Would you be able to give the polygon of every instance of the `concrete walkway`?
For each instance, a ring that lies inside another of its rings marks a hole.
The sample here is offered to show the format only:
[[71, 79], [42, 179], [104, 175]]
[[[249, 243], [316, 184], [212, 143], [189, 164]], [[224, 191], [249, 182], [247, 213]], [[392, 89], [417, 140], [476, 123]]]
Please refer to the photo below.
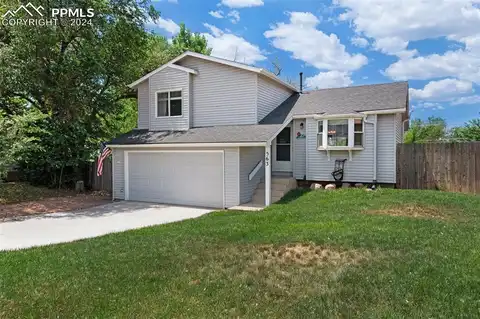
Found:
[[155, 225], [169, 223], [201, 216], [212, 211], [208, 209], [133, 202], [117, 202], [76, 212], [40, 215], [22, 220], [0, 223], [0, 250], [9, 250], [26, 248], [73, 241], [81, 239], [95, 237], [111, 233], [118, 232]]

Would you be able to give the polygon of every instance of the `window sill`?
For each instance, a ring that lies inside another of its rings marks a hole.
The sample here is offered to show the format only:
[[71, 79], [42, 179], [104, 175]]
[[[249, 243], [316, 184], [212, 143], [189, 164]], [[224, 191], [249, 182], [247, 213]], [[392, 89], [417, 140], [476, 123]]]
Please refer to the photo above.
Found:
[[351, 162], [353, 159], [352, 151], [360, 151], [365, 149], [362, 147], [358, 147], [338, 146], [329, 146], [325, 148], [323, 147], [316, 148], [318, 149], [316, 150], [322, 151], [326, 151], [327, 153], [328, 161], [332, 160], [331, 159], [331, 155], [330, 152], [333, 151], [348, 151], [349, 159]]
[[157, 119], [161, 119], [176, 118], [182, 118], [183, 116], [184, 115], [179, 115], [177, 116], [158, 116], [154, 117]]
[[318, 147], [317, 150], [322, 151], [357, 151], [364, 150], [364, 147], [357, 147], [339, 146], [330, 146], [328, 147]]

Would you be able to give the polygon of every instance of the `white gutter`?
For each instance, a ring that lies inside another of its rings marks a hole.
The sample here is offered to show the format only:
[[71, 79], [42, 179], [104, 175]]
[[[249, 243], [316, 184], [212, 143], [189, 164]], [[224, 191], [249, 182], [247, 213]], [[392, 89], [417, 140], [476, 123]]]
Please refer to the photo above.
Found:
[[362, 113], [367, 115], [382, 114], [402, 113], [404, 113], [406, 112], [406, 108], [401, 108], [397, 109], [390, 109], [371, 111], [364, 111], [360, 113]]
[[377, 115], [373, 115], [374, 117], [373, 121], [368, 121], [366, 118], [364, 121], [365, 123], [374, 125], [373, 126], [374, 134], [374, 150], [373, 169], [373, 183], [376, 184], [377, 180]]
[[333, 119], [338, 118], [342, 119], [351, 118], [361, 118], [366, 117], [366, 115], [359, 113], [350, 113], [348, 114], [343, 114], [325, 115], [314, 115], [313, 118], [317, 120], [326, 119]]
[[110, 148], [121, 148], [125, 149], [138, 148], [142, 148], [146, 149], [151, 148], [195, 148], [228, 147], [263, 147], [267, 144], [264, 142], [241, 142], [239, 143], [186, 143], [164, 144], [142, 144], [120, 145], [112, 144], [107, 146]]

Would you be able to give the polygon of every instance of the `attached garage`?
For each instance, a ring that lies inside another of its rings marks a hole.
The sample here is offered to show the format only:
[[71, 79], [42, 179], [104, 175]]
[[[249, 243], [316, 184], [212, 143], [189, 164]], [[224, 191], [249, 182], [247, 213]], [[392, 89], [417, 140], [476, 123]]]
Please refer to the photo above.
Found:
[[179, 151], [175, 150], [167, 151], [159, 150], [157, 151], [125, 151], [124, 157], [125, 181], [125, 200], [155, 202], [169, 204], [187, 205], [204, 207], [225, 208], [224, 193], [224, 151], [220, 150], [203, 151]]

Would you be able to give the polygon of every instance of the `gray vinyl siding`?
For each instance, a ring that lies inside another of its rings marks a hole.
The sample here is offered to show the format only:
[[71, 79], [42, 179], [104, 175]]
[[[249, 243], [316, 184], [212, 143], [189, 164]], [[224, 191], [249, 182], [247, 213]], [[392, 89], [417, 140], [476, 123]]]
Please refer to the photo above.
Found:
[[257, 124], [256, 112], [257, 96], [257, 76], [255, 73], [224, 65], [192, 57], [187, 57], [178, 63], [184, 66], [195, 70], [199, 73], [193, 76], [193, 103], [192, 112], [193, 122], [192, 127], [200, 127], [228, 125]]
[[239, 169], [240, 191], [240, 204], [249, 203], [252, 199], [253, 194], [258, 185], [265, 174], [265, 168], [260, 169], [255, 176], [250, 182], [249, 175], [259, 162], [264, 159], [265, 149], [264, 147], [240, 147], [240, 165]]
[[[306, 162], [307, 180], [326, 181], [334, 181], [331, 173], [333, 172], [336, 159], [346, 159], [344, 179], [345, 182], [359, 182], [370, 183], [373, 181], [374, 135], [373, 125], [365, 123], [364, 132], [364, 149], [359, 151], [352, 151], [352, 159], [350, 162], [348, 151], [330, 151], [330, 161], [326, 151], [317, 151], [317, 120], [311, 119], [307, 119], [306, 124], [306, 129], [307, 157]], [[370, 115], [369, 120], [373, 119]]]
[[119, 199], [123, 200], [125, 198], [124, 167], [124, 151], [117, 149], [113, 149], [113, 159], [112, 157], [113, 163], [113, 183], [114, 181], [113, 188], [114, 186], [113, 193], [113, 199]]
[[397, 140], [396, 133], [397, 135], [396, 123], [394, 114], [389, 114], [387, 115], [378, 115], [377, 123], [378, 127], [378, 134], [377, 143], [378, 147], [377, 152], [377, 181], [380, 183], [395, 183], [396, 179], [396, 169], [395, 165], [396, 159], [396, 146]]
[[300, 123], [304, 123], [304, 127], [303, 134], [307, 133], [305, 127], [306, 122], [304, 118], [300, 120], [294, 120], [294, 129], [293, 133], [294, 137], [293, 146], [294, 147], [293, 154], [293, 159], [294, 163], [293, 172], [294, 178], [301, 180], [305, 178], [306, 172], [306, 138], [296, 138], [297, 132], [301, 132], [300, 127]]
[[[189, 88], [189, 80], [190, 74], [186, 72], [168, 67], [163, 70], [151, 76], [149, 80], [150, 102], [150, 130], [156, 131], [159, 130], [189, 130], [189, 120], [190, 116], [189, 111], [189, 101], [190, 97]], [[158, 91], [176, 90], [177, 89], [182, 89], [182, 103], [183, 105], [181, 117], [164, 117], [156, 118], [156, 95]]]
[[[239, 148], [212, 148], [211, 150], [224, 150], [224, 182], [225, 206], [228, 207], [239, 205]], [[120, 149], [116, 148], [113, 150], [114, 154], [114, 189], [113, 191], [115, 199], [125, 199], [125, 187], [124, 164], [124, 155], [125, 149]], [[162, 149], [149, 148], [148, 151], [161, 150], [177, 151], [186, 150], [188, 149], [170, 149], [160, 148]], [[127, 151], [145, 151], [144, 147], [143, 148], [129, 149]], [[197, 148], [194, 150], [201, 150]]]
[[240, 204], [239, 193], [240, 193], [239, 188], [239, 148], [226, 148], [224, 161], [225, 171], [224, 175], [225, 181], [225, 204], [226, 208], [236, 206]]
[[138, 110], [137, 129], [149, 129], [149, 80], [146, 80], [139, 85], [137, 89], [138, 105]]
[[257, 114], [257, 120], [260, 121], [283, 102], [290, 97], [293, 92], [281, 85], [261, 75], [257, 75], [258, 79], [257, 96], [257, 103], [258, 107]]

